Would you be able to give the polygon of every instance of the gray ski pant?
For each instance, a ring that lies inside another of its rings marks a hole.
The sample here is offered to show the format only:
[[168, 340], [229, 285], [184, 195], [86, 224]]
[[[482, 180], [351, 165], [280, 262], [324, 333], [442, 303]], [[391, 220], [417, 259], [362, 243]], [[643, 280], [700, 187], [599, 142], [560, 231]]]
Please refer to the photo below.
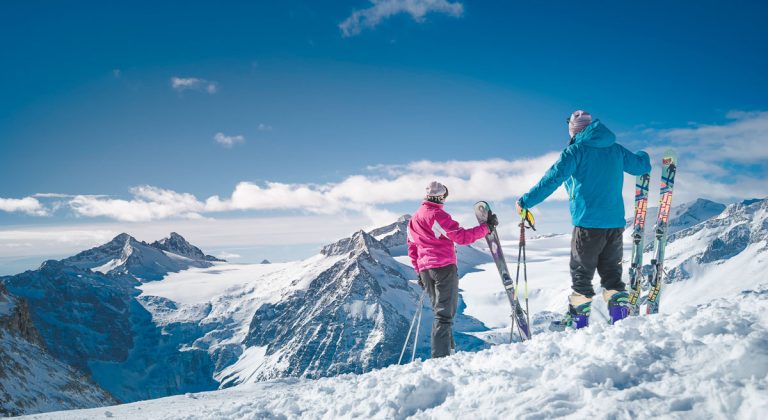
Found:
[[458, 273], [456, 264], [443, 267], [424, 270], [420, 272], [421, 279], [430, 298], [434, 315], [431, 337], [431, 344], [432, 358], [444, 357], [450, 355], [452, 350], [455, 346], [452, 333], [453, 321], [458, 305]]
[[624, 228], [591, 228], [575, 227], [572, 234], [570, 268], [572, 280], [572, 287], [575, 292], [590, 298], [595, 294], [592, 283], [595, 271], [600, 275], [602, 287], [607, 290], [625, 291], [625, 285], [622, 279], [622, 268], [623, 246], [622, 236]]

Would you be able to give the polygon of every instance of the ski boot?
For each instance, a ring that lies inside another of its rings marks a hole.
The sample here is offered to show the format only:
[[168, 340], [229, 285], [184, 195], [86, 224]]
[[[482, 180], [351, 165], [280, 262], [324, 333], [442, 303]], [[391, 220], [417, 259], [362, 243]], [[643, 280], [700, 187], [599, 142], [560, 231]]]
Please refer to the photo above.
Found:
[[563, 331], [567, 328], [580, 329], [588, 326], [592, 300], [580, 294], [575, 293], [569, 296], [569, 308], [562, 320], [553, 321], [550, 326], [550, 330], [555, 331]]
[[629, 316], [630, 310], [629, 295], [626, 291], [607, 290], [603, 290], [603, 297], [607, 304], [608, 311], [610, 318], [610, 323], [613, 324]]

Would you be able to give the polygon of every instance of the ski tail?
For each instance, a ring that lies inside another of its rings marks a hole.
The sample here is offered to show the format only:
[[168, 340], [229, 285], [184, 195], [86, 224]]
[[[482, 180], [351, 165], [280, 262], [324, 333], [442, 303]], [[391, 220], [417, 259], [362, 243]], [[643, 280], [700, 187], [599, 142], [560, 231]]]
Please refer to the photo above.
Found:
[[671, 209], [672, 197], [677, 170], [678, 159], [674, 151], [666, 151], [662, 160], [662, 169], [659, 211], [654, 232], [655, 236], [654, 243], [654, 257], [651, 262], [651, 272], [648, 278], [649, 282], [649, 288], [646, 311], [647, 314], [653, 314], [658, 313], [664, 271], [663, 267], [667, 240], [668, 220]]
[[635, 194], [635, 209], [632, 236], [632, 251], [631, 264], [629, 270], [630, 288], [629, 301], [628, 299], [630, 315], [639, 315], [639, 306], [638, 302], [642, 289], [642, 268], [644, 237], [647, 208], [650, 174], [643, 174], [636, 177]]

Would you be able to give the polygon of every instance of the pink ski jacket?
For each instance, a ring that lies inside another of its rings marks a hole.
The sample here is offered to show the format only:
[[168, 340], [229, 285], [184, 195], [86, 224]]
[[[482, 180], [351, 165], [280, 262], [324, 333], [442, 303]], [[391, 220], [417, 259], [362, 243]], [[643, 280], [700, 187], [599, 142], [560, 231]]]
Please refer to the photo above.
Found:
[[408, 225], [407, 234], [408, 253], [414, 268], [418, 272], [428, 269], [443, 267], [456, 263], [456, 254], [454, 244], [467, 245], [472, 243], [488, 234], [489, 230], [485, 223], [470, 229], [464, 229], [443, 210], [443, 205], [427, 201], [424, 201], [419, 209], [413, 215]]

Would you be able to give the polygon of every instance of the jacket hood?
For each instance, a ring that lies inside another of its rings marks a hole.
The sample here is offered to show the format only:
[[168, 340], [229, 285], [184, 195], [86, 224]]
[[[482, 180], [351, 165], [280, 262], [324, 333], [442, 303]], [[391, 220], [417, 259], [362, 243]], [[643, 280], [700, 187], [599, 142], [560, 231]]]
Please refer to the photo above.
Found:
[[614, 133], [610, 131], [607, 127], [598, 120], [595, 120], [581, 132], [575, 136], [574, 143], [592, 147], [603, 148], [608, 147], [614, 144], [616, 140]]

